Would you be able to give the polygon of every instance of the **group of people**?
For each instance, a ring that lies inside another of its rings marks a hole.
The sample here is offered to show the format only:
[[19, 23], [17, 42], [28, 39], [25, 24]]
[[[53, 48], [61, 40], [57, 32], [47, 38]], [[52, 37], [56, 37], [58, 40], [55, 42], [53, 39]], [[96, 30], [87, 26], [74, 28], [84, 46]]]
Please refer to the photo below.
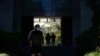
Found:
[[46, 43], [48, 47], [50, 45], [50, 41], [52, 41], [52, 45], [53, 47], [55, 43], [55, 39], [56, 37], [54, 33], [53, 32], [51, 36], [49, 33], [47, 33], [45, 39], [46, 39]]

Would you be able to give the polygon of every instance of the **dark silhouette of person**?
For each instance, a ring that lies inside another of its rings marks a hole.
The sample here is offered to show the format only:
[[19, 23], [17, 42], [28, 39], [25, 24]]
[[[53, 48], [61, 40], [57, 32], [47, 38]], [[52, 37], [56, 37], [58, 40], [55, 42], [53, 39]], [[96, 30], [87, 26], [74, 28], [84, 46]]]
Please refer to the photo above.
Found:
[[53, 32], [51, 36], [52, 42], [53, 47], [55, 43], [55, 39], [56, 37], [54, 33]]
[[51, 38], [48, 32], [46, 36], [46, 38], [45, 36], [47, 47], [50, 43], [50, 40]]
[[37, 56], [35, 55], [40, 56], [43, 54], [41, 54], [43, 41], [43, 34], [40, 30], [40, 25], [36, 24], [38, 25], [35, 25], [35, 29], [31, 31], [30, 32], [28, 38], [31, 48], [32, 56]]

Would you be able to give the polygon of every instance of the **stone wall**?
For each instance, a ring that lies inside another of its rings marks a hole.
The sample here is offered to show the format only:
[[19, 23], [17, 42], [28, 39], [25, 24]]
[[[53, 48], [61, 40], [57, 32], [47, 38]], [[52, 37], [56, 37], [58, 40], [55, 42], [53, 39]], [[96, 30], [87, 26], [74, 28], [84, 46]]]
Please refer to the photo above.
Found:
[[6, 31], [10, 32], [14, 31], [12, 30], [13, 28], [13, 0], [0, 0], [0, 28], [2, 31]]

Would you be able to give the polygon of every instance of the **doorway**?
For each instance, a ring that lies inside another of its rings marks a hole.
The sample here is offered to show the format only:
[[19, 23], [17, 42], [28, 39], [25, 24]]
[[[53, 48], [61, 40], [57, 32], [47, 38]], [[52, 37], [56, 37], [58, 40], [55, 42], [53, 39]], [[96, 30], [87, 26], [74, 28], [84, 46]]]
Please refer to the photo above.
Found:
[[[44, 38], [43, 36], [44, 44], [41, 46], [47, 46], [45, 47], [50, 46], [60, 46], [61, 44], [61, 17], [34, 17], [33, 20], [33, 27], [37, 24], [39, 24], [41, 26], [41, 30], [43, 33], [43, 34]], [[50, 41], [49, 45], [47, 44], [46, 37], [46, 36], [48, 32], [50, 36], [51, 36], [53, 32], [56, 37], [55, 38], [54, 44], [51, 42], [53, 42], [51, 38]]]

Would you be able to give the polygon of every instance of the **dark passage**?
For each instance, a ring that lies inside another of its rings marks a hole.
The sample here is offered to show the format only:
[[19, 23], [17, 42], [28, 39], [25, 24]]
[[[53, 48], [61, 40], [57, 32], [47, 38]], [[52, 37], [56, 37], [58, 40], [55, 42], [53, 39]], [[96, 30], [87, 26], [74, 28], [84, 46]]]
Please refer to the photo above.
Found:
[[[72, 42], [72, 30], [71, 32], [72, 28], [72, 23], [71, 16], [66, 17], [68, 16], [65, 17], [62, 17], [62, 23], [61, 21], [62, 29], [62, 39], [61, 37], [62, 41], [62, 45], [61, 46], [53, 47], [44, 47], [42, 48], [42, 52], [43, 56], [71, 56], [75, 54], [71, 54], [75, 52], [71, 50], [75, 49], [72, 47], [71, 48]], [[24, 17], [23, 15], [22, 20], [22, 32], [24, 37], [23, 38], [23, 43], [22, 41], [23, 45], [21, 45], [21, 48], [23, 48], [23, 55], [28, 56], [26, 55], [30, 55], [30, 49], [28, 41], [28, 37], [27, 37], [29, 33], [29, 31], [33, 29], [33, 25], [32, 27], [33, 22], [32, 19], [34, 18], [30, 17]]]

